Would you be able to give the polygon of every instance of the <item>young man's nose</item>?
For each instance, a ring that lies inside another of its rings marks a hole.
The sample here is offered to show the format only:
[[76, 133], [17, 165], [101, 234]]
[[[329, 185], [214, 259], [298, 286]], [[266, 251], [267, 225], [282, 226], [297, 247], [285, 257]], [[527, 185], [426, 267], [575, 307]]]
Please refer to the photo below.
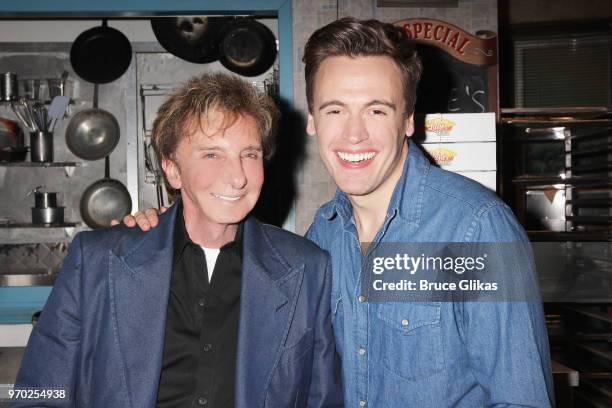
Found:
[[358, 116], [352, 116], [348, 119], [345, 131], [345, 136], [348, 141], [353, 144], [357, 144], [365, 140], [369, 137], [365, 124], [362, 118]]

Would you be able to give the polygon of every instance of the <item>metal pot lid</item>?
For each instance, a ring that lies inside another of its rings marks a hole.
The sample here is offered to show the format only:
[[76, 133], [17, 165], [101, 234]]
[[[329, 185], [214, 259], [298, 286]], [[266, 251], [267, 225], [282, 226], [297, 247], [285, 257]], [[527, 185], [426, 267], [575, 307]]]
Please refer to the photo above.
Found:
[[196, 63], [209, 63], [219, 59], [218, 42], [220, 38], [220, 33], [223, 27], [228, 22], [233, 18], [225, 17], [189, 16], [183, 16], [181, 17], [166, 17], [152, 18], [151, 23], [153, 31], [157, 39], [164, 49], [176, 56], [189, 62]]

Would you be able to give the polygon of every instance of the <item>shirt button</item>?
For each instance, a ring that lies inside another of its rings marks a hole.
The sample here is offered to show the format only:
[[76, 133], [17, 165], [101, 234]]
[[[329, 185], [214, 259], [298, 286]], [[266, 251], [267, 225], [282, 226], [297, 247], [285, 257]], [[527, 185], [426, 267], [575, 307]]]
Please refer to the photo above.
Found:
[[401, 325], [405, 327], [407, 327], [409, 325], [409, 321], [407, 319], [403, 319], [401, 322]]
[[207, 343], [202, 346], [203, 351], [206, 352], [211, 351], [212, 349], [212, 345]]
[[361, 303], [365, 302], [366, 299], [365, 296], [361, 295], [358, 297], [358, 301]]
[[206, 300], [205, 298], [202, 298], [198, 299], [198, 304], [200, 307], [204, 307], [206, 304]]
[[366, 405], [366, 401], [362, 400], [359, 401], [359, 406], [361, 407], [365, 407]]
[[362, 347], [360, 349], [359, 347], [358, 353], [360, 356], [364, 356], [366, 353], [366, 349]]
[[199, 397], [197, 400], [198, 405], [203, 406], [207, 405], [208, 401], [207, 398], [203, 397]]

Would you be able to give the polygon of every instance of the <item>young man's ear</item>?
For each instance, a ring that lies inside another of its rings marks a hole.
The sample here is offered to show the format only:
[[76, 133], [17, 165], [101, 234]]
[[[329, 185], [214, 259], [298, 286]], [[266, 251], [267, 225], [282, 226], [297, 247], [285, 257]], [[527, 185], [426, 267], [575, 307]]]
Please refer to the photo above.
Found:
[[174, 189], [179, 190], [182, 186], [180, 174], [180, 170], [178, 166], [174, 160], [166, 158], [162, 158], [162, 167], [168, 181], [168, 182]]
[[413, 113], [405, 119], [405, 125], [404, 123], [405, 129], [405, 133], [406, 137], [411, 137], [414, 133], [414, 113]]
[[314, 118], [312, 114], [310, 112], [308, 115], [306, 131], [308, 135], [313, 136], [317, 135], [316, 134], [316, 130], [314, 122]]

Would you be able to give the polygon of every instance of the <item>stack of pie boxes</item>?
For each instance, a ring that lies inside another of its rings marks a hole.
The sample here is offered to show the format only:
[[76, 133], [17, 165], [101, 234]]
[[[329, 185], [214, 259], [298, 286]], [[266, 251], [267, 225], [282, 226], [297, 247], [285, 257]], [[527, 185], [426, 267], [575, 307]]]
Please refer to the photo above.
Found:
[[422, 146], [436, 163], [443, 169], [457, 173], [474, 180], [494, 191], [496, 190], [496, 130], [495, 113], [467, 113], [445, 114], [426, 114], [420, 123], [424, 123], [424, 128], [418, 133], [425, 133], [419, 137]]

